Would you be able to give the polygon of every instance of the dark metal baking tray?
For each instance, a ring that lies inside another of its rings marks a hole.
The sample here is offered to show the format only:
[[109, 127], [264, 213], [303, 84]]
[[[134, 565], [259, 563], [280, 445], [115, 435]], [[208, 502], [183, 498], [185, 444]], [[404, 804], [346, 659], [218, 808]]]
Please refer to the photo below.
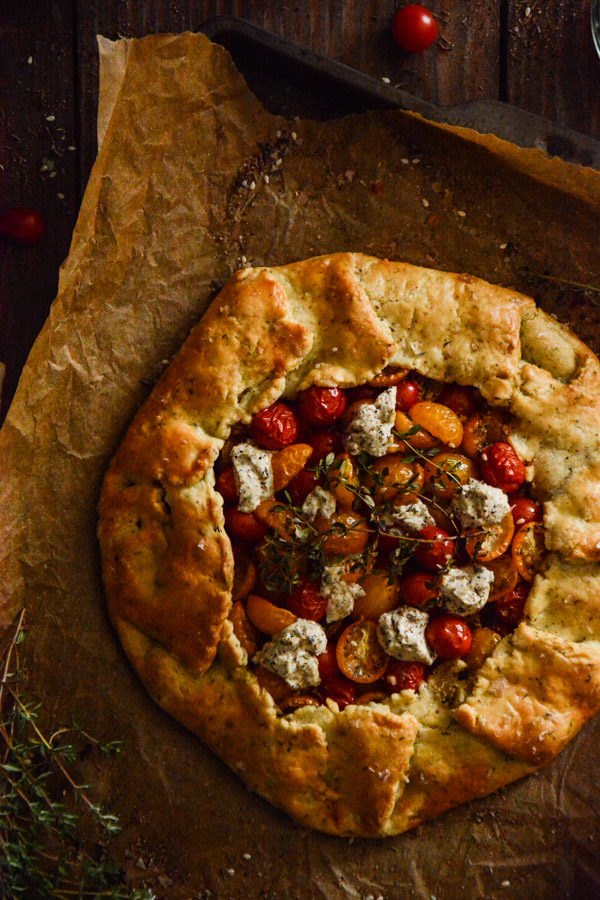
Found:
[[296, 116], [317, 119], [329, 119], [372, 109], [405, 109], [419, 113], [432, 120], [472, 128], [482, 133], [491, 133], [524, 147], [536, 147], [568, 161], [600, 169], [600, 142], [534, 114], [496, 100], [478, 100], [455, 106], [437, 106], [309, 49], [280, 38], [261, 28], [236, 17], [217, 17], [203, 24], [199, 29], [228, 50], [255, 94], [270, 111], [291, 118]]

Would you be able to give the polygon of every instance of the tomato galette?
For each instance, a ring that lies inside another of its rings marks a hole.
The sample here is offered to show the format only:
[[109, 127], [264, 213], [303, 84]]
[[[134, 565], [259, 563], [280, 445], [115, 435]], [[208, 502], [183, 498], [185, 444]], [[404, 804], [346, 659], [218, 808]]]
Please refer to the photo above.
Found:
[[108, 470], [101, 494], [99, 532], [110, 614], [132, 663], [156, 701], [210, 745], [251, 787], [306, 825], [343, 836], [397, 834], [467, 799], [484, 795], [550, 761], [600, 705], [600, 363], [586, 346], [524, 296], [477, 279], [354, 254], [335, 254], [275, 268], [243, 269], [223, 288], [138, 413]]

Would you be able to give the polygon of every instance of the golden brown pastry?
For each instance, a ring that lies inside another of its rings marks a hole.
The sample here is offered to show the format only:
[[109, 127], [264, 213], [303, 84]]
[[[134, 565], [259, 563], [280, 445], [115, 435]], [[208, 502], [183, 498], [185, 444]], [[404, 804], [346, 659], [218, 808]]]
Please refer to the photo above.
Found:
[[[536, 308], [531, 298], [471, 277], [343, 252], [279, 267], [240, 270], [223, 288], [134, 419], [107, 472], [101, 495], [99, 534], [109, 612], [127, 654], [154, 700], [208, 744], [249, 786], [307, 826], [342, 835], [387, 835], [402, 832], [462, 801], [487, 794], [550, 761], [600, 705], [600, 365], [594, 354], [564, 327]], [[466, 667], [462, 660], [440, 664], [418, 691], [406, 690], [339, 707], [334, 701], [282, 709], [260, 677], [232, 617], [233, 553], [224, 525], [223, 499], [215, 489], [214, 465], [234, 428], [280, 398], [292, 400], [312, 385], [349, 388], [369, 382], [389, 367], [408, 369], [432, 381], [474, 386], [488, 406], [506, 411], [506, 437], [527, 465], [531, 495], [544, 505], [545, 560], [532, 585], [519, 626], [499, 639], [479, 664]]]

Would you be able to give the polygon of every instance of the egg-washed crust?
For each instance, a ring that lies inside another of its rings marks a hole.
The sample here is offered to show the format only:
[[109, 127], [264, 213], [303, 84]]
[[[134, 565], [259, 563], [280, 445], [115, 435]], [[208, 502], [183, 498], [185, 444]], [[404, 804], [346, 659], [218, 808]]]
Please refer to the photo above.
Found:
[[[600, 706], [600, 365], [595, 355], [566, 328], [541, 311], [530, 298], [472, 277], [342, 252], [280, 267], [239, 270], [221, 291], [136, 416], [108, 470], [101, 493], [99, 534], [109, 612], [128, 656], [155, 701], [205, 741], [252, 788], [305, 825], [335, 834], [376, 836], [400, 833], [467, 799], [485, 795], [549, 762]], [[547, 559], [528, 596], [524, 620], [514, 633], [502, 639], [477, 672], [468, 674], [461, 663], [443, 664], [416, 695], [409, 691], [369, 705], [304, 707], [284, 716], [255, 678], [228, 619], [233, 573], [231, 546], [225, 533], [221, 496], [215, 491], [213, 465], [232, 427], [282, 396], [291, 398], [312, 384], [347, 387], [364, 383], [391, 364], [410, 368], [432, 379], [477, 387], [489, 405], [505, 407], [515, 418], [510, 438], [522, 459], [534, 463], [533, 494], [543, 502]]]

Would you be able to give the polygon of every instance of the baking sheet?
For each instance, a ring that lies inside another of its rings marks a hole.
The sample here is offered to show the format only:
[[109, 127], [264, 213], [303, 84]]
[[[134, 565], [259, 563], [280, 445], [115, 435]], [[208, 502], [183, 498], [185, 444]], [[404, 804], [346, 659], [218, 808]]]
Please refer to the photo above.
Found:
[[320, 253], [353, 250], [471, 273], [530, 292], [598, 350], [600, 314], [593, 297], [540, 276], [599, 285], [597, 246], [600, 221], [600, 174], [464, 130], [437, 125], [403, 112], [367, 113], [332, 122], [286, 121], [266, 112], [247, 88], [226, 52], [200, 35], [189, 34], [101, 43], [100, 146], [51, 314], [33, 350], [0, 437], [2, 468], [0, 528], [3, 580], [0, 607], [4, 623], [26, 600], [28, 632], [24, 645], [31, 694], [41, 701], [50, 725], [76, 719], [98, 738], [123, 741], [123, 754], [113, 759], [88, 758], [81, 774], [124, 827], [110, 850], [137, 883], [150, 883], [159, 898], [219, 897], [382, 898], [526, 897], [596, 897], [600, 890], [599, 789], [594, 777], [600, 721], [591, 722], [550, 768], [487, 799], [458, 808], [400, 838], [377, 841], [339, 839], [304, 830], [249, 792], [209, 751], [152, 703], [126, 662], [106, 617], [95, 534], [97, 498], [103, 472], [131, 416], [219, 286], [241, 264], [278, 264]]

